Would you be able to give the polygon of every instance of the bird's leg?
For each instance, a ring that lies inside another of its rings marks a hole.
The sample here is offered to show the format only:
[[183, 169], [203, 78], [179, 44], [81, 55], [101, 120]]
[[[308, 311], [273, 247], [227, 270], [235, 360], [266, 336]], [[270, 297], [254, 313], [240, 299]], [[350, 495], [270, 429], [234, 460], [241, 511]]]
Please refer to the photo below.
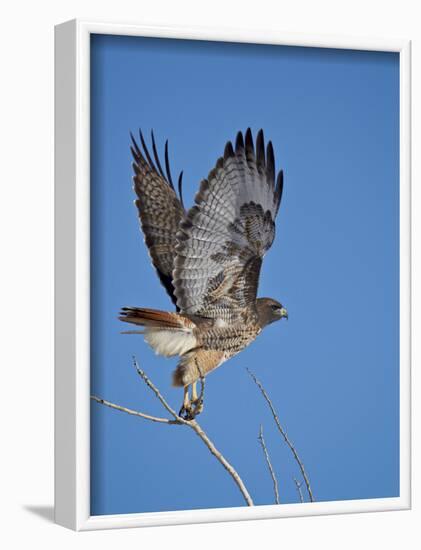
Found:
[[184, 391], [183, 404], [179, 412], [179, 416], [180, 416], [185, 420], [192, 420], [199, 414], [203, 411], [204, 382], [204, 378], [201, 378], [201, 390], [198, 396], [197, 389], [197, 380], [191, 384], [191, 400], [189, 394], [189, 387], [188, 385], [184, 387]]
[[193, 405], [194, 403], [198, 400], [197, 387], [197, 381], [196, 381], [192, 383], [191, 400]]
[[204, 402], [203, 398], [204, 394], [204, 379], [202, 376], [201, 381], [201, 390], [199, 396], [197, 393], [197, 381], [193, 382], [192, 387], [192, 397], [191, 404], [193, 405], [193, 409], [194, 415], [195, 416], [199, 414], [203, 411], [204, 406]]
[[189, 394], [189, 385], [185, 385], [187, 386], [184, 386], [184, 391], [183, 404], [179, 412], [179, 416], [185, 420], [192, 420], [194, 417], [194, 413], [190, 399]]

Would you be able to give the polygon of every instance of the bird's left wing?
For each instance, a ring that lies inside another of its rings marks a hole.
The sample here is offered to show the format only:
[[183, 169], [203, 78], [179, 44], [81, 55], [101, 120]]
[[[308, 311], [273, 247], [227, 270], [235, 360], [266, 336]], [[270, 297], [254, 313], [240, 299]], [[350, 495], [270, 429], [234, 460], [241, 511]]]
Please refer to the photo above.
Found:
[[140, 220], [141, 226], [153, 264], [161, 281], [172, 301], [176, 305], [172, 275], [174, 264], [174, 250], [176, 243], [176, 235], [179, 225], [185, 214], [182, 199], [182, 171], [178, 180], [178, 197], [173, 184], [168, 157], [168, 140], [165, 144], [165, 174], [161, 166], [157, 152], [153, 133], [151, 133], [153, 155], [154, 159], [150, 155], [141, 131], [139, 131], [140, 144], [138, 145], [132, 135], [132, 147], [134, 178], [134, 188], [137, 198], [135, 202]]
[[203, 180], [195, 199], [196, 205], [192, 207], [181, 224], [177, 237], [175, 267], [173, 275], [177, 305], [183, 313], [222, 320], [230, 324], [238, 322], [248, 307], [254, 308], [263, 256], [271, 246], [275, 235], [275, 218], [279, 208], [283, 186], [283, 172], [279, 173], [275, 184], [275, 165], [273, 148], [270, 141], [265, 152], [263, 132], [258, 132], [255, 150], [251, 130], [247, 129], [244, 140], [242, 133], [238, 133], [234, 150], [231, 141], [227, 143], [224, 154], [210, 173], [207, 180]]

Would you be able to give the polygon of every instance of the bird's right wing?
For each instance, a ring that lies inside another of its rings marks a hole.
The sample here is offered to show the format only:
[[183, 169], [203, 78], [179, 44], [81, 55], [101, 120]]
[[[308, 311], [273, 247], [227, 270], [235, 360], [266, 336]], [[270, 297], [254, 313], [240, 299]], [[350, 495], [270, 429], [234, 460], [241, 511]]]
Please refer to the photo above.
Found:
[[133, 136], [131, 150], [134, 160], [133, 164], [134, 176], [134, 190], [137, 196], [135, 203], [137, 208], [141, 226], [152, 262], [161, 281], [172, 301], [176, 305], [172, 275], [174, 264], [176, 237], [180, 222], [184, 218], [185, 212], [182, 201], [182, 173], [179, 174], [178, 185], [179, 196], [177, 196], [172, 180], [168, 157], [168, 142], [165, 143], [165, 164], [166, 174], [162, 169], [157, 152], [153, 133], [151, 134], [152, 140], [153, 160], [146, 146], [142, 133], [139, 131], [140, 144], [138, 145]]
[[281, 170], [275, 182], [275, 165], [273, 148], [270, 141], [265, 152], [263, 131], [258, 132], [255, 149], [250, 128], [243, 139], [242, 133], [238, 132], [235, 149], [229, 141], [225, 148], [224, 156], [220, 158], [206, 180], [203, 180], [195, 199], [196, 205], [191, 208], [180, 226], [173, 277], [178, 306], [183, 313], [221, 320], [229, 324], [239, 323], [249, 313], [254, 311], [260, 273], [263, 257], [271, 246], [275, 236], [275, 220], [281, 200], [283, 185], [283, 174]]

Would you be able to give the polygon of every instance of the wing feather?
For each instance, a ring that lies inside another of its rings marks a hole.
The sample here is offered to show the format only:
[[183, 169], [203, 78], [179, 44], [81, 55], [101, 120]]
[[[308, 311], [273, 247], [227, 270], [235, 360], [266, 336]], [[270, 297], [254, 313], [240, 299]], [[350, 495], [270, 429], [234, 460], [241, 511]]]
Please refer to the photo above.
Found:
[[230, 323], [238, 322], [248, 308], [254, 308], [263, 256], [271, 246], [275, 235], [275, 220], [282, 194], [283, 180], [282, 171], [279, 175], [275, 186], [275, 163], [272, 142], [265, 148], [263, 132], [259, 131], [254, 148], [252, 133], [249, 128], [244, 135], [238, 132], [234, 148], [231, 142], [227, 142], [223, 156], [218, 161], [206, 180], [202, 181], [194, 205], [181, 223], [177, 238], [175, 265], [173, 276], [177, 305], [183, 313], [212, 318], [221, 318]]
[[[131, 150], [134, 160], [133, 165], [134, 175], [133, 179], [135, 192], [137, 196], [135, 202], [138, 212], [140, 223], [151, 258], [160, 280], [174, 304], [176, 304], [172, 274], [174, 267], [174, 250], [177, 243], [176, 236], [181, 221], [185, 214], [184, 208], [174, 189], [171, 176], [168, 154], [168, 141], [165, 145], [165, 158], [166, 176], [160, 162], [153, 132], [151, 132], [153, 160], [148, 150], [142, 133], [139, 129], [140, 147], [131, 134], [132, 143]], [[179, 180], [179, 189], [181, 192], [181, 174]]]

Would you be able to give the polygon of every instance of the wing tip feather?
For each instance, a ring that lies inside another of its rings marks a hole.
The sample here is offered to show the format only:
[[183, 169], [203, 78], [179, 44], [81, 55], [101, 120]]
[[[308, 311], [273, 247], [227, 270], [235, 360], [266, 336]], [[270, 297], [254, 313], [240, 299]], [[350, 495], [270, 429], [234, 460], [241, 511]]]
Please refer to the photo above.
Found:
[[284, 181], [284, 174], [283, 170], [280, 170], [278, 174], [277, 179], [274, 198], [275, 198], [276, 212], [277, 213], [279, 209], [281, 203], [283, 191]]
[[149, 151], [141, 128], [139, 128], [139, 139], [141, 147], [137, 142], [131, 130], [129, 133], [131, 141], [130, 149], [135, 162], [131, 165], [137, 177], [144, 175], [147, 171], [154, 172], [157, 176], [162, 177], [163, 180], [175, 193], [184, 211], [183, 192], [183, 171], [180, 172], [178, 179], [178, 195], [175, 189], [172, 177], [169, 159], [169, 145], [168, 138], [165, 142], [164, 157], [165, 163], [165, 172], [160, 161], [155, 138], [154, 130], [151, 128], [151, 139], [153, 159]]
[[248, 161], [254, 161], [255, 159], [255, 155], [253, 139], [252, 133], [250, 127], [248, 127], [245, 134], [245, 146], [246, 156]]
[[272, 141], [269, 141], [267, 145], [266, 152], [266, 169], [268, 177], [270, 183], [274, 188], [275, 180], [275, 162], [274, 151]]
[[236, 134], [235, 151], [237, 154], [241, 154], [243, 152], [244, 148], [244, 140], [243, 135], [241, 131], [238, 131], [237, 136]]
[[258, 168], [262, 170], [264, 170], [266, 166], [265, 150], [264, 137], [263, 131], [264, 130], [260, 129], [257, 134], [256, 143], [256, 163]]
[[228, 159], [233, 157], [235, 155], [232, 143], [230, 142], [232, 141], [228, 141], [226, 144], [224, 151], [224, 155], [223, 157], [224, 161], [228, 160]]

